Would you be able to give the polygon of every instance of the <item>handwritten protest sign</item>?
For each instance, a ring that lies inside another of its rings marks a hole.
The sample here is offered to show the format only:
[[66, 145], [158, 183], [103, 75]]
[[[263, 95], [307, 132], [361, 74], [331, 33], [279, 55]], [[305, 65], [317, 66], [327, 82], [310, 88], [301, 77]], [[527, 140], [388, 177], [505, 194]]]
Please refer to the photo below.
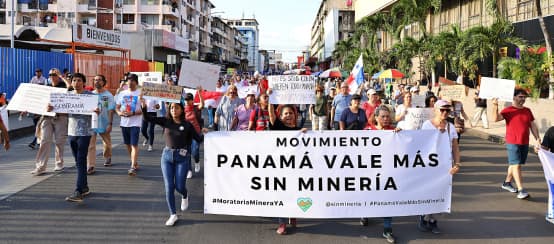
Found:
[[172, 102], [180, 102], [182, 92], [183, 88], [180, 86], [169, 86], [165, 84], [160, 84], [145, 82], [142, 87], [143, 97], [149, 99], [151, 98], [163, 101]]
[[441, 99], [451, 99], [457, 101], [461, 101], [463, 98], [465, 94], [465, 86], [463, 85], [448, 85], [444, 86], [443, 84], [440, 89], [440, 94]]
[[412, 95], [412, 104], [417, 107], [421, 107], [421, 108], [425, 107], [425, 95]]
[[408, 108], [407, 110], [407, 114], [405, 115], [405, 119], [402, 124], [401, 128], [405, 130], [416, 130], [420, 129], [423, 123], [427, 120], [431, 119], [433, 116], [433, 109], [431, 108]]
[[496, 78], [486, 77], [482, 77], [480, 86], [479, 97], [485, 99], [497, 98], [501, 101], [505, 101], [509, 102], [513, 101], [514, 92], [515, 88], [515, 80], [500, 79]]
[[138, 77], [138, 82], [140, 86], [143, 86], [144, 82], [155, 83], [161, 84], [163, 83], [162, 74], [161, 72], [130, 72], [137, 75]]
[[[448, 133], [441, 133], [437, 130], [409, 130], [396, 134], [391, 131], [374, 130], [354, 131], [340, 131], [310, 132], [304, 133], [297, 131], [274, 131], [270, 133], [211, 132], [205, 135], [204, 204], [204, 212], [208, 214], [222, 214], [252, 216], [314, 218], [353, 218], [361, 216], [372, 217], [409, 216], [445, 212], [450, 212], [452, 183], [452, 177], [449, 173], [452, 155], [450, 147]], [[421, 187], [420, 182], [425, 182], [425, 187]], [[248, 153], [244, 153], [244, 148], [248, 148]]]
[[57, 88], [49, 86], [39, 85], [37, 84], [21, 83], [12, 98], [8, 106], [8, 110], [25, 111], [31, 113], [43, 115], [53, 116], [56, 114], [53, 112], [47, 112], [47, 107], [50, 102], [50, 93], [55, 92], [59, 93], [68, 91], [64, 88]]
[[98, 106], [98, 95], [92, 94], [85, 94], [63, 93], [50, 93], [50, 103], [54, 108], [53, 112], [58, 113], [83, 114], [91, 115]]
[[183, 86], [194, 87], [201, 86], [205, 89], [211, 90], [215, 90], [216, 88], [215, 84], [219, 77], [220, 66], [192, 60], [187, 59], [183, 59], [179, 78], [178, 85]]
[[272, 90], [269, 100], [271, 104], [315, 104], [315, 76], [303, 75], [283, 75], [279, 76], [268, 76], [268, 82], [269, 86]]

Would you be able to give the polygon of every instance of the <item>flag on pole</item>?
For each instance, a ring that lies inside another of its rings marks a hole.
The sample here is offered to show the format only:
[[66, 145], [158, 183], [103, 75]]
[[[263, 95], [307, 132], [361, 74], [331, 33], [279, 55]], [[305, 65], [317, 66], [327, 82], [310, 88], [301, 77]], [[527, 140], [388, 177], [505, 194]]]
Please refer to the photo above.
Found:
[[354, 66], [350, 75], [347, 79], [346, 82], [347, 83], [349, 87], [350, 93], [351, 94], [355, 93], [358, 88], [364, 81], [363, 59], [362, 54], [361, 53], [360, 56]]
[[545, 177], [549, 190], [549, 194], [547, 209], [546, 220], [554, 224], [554, 167], [554, 154], [544, 149], [540, 149], [538, 153], [539, 158], [543, 166]]

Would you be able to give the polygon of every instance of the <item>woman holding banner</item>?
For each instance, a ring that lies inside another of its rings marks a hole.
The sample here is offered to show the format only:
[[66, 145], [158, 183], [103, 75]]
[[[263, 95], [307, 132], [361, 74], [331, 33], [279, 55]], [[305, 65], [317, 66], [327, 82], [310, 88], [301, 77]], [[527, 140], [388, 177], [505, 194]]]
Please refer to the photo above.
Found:
[[[269, 103], [269, 126], [270, 130], [300, 130], [305, 133], [308, 129], [298, 127], [297, 122], [298, 114], [294, 105], [287, 104], [285, 105], [280, 105], [277, 110], [277, 114], [273, 105]], [[287, 226], [285, 218], [278, 218], [279, 225], [276, 234], [283, 235], [287, 234]], [[295, 218], [290, 218], [289, 222], [294, 229], [297, 223]], [[271, 95], [271, 88], [269, 88], [267, 93]], [[279, 116], [279, 118], [276, 117]]]
[[[438, 130], [442, 133], [447, 132], [449, 136], [449, 140], [451, 144], [452, 155], [453, 161], [453, 166], [450, 170], [450, 174], [456, 174], [459, 170], [461, 166], [460, 161], [460, 155], [458, 141], [458, 135], [455, 126], [447, 120], [449, 115], [452, 110], [452, 106], [451, 103], [445, 100], [439, 100], [434, 104], [435, 111], [435, 115], [433, 119], [424, 122], [421, 129], [426, 130], [434, 129]], [[418, 229], [425, 232], [430, 230], [432, 233], [439, 234], [440, 230], [438, 227], [437, 222], [430, 213], [429, 215], [422, 215], [418, 217]]]
[[223, 131], [228, 131], [232, 130], [231, 125], [232, 127], [232, 122], [235, 113], [235, 109], [240, 105], [244, 103], [244, 101], [238, 97], [238, 88], [234, 85], [230, 85], [227, 90], [216, 110], [216, 113], [214, 119], [214, 123], [218, 126], [218, 130]]
[[[369, 130], [393, 130], [395, 133], [401, 130], [400, 128], [396, 128], [392, 125], [391, 110], [388, 106], [384, 105], [379, 105], [375, 110], [374, 115], [376, 124], [369, 124]], [[395, 238], [392, 233], [392, 217], [383, 217], [383, 224], [384, 230], [382, 236], [390, 243], [395, 243]], [[359, 223], [363, 226], [367, 226], [369, 221], [368, 218], [362, 218]]]
[[[143, 118], [148, 121], [162, 126], [166, 145], [163, 150], [161, 160], [161, 167], [164, 181], [166, 196], [166, 200], [169, 210], [170, 216], [164, 225], [169, 226], [173, 226], [178, 219], [176, 212], [174, 191], [176, 190], [182, 195], [181, 210], [184, 211], [189, 207], [188, 195], [186, 187], [186, 176], [190, 167], [191, 153], [191, 145], [193, 139], [200, 143], [203, 139], [203, 135], [197, 133], [192, 124], [186, 120], [184, 106], [180, 103], [170, 103], [168, 112], [165, 118], [157, 117], [151, 115], [146, 112], [147, 108], [146, 103], [141, 97], [142, 108], [143, 114]], [[207, 129], [203, 127], [202, 132], [207, 133]]]

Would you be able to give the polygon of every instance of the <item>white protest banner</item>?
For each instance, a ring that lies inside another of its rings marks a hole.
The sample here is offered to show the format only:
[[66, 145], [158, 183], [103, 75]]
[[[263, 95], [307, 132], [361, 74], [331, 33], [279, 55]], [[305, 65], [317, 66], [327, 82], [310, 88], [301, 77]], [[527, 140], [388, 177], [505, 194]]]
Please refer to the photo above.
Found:
[[144, 82], [154, 83], [161, 84], [163, 83], [162, 72], [131, 72], [132, 74], [136, 74], [138, 78], [138, 84], [141, 86], [143, 86]]
[[54, 108], [53, 112], [58, 113], [80, 114], [91, 115], [98, 106], [98, 95], [94, 94], [86, 94], [64, 93], [50, 93], [50, 103]]
[[426, 96], [424, 95], [412, 95], [412, 104], [417, 107], [424, 108], [425, 106], [425, 100]]
[[269, 98], [269, 102], [273, 104], [315, 104], [315, 76], [305, 75], [281, 75], [279, 76], [268, 76], [268, 86], [272, 89], [272, 93]]
[[147, 82], [143, 82], [142, 89], [143, 97], [147, 99], [156, 99], [162, 101], [173, 102], [177, 103], [181, 101], [181, 97], [183, 89], [183, 87], [177, 86], [169, 86], [165, 84], [159, 84]]
[[220, 66], [192, 60], [187, 59], [183, 59], [179, 78], [178, 85], [183, 86], [193, 87], [202, 86], [204, 89], [214, 91], [216, 90], [216, 83], [219, 78]]
[[465, 94], [465, 86], [463, 85], [443, 85], [440, 87], [440, 91], [439, 96], [443, 99], [451, 99], [457, 101], [462, 101]]
[[278, 131], [244, 132], [212, 132], [205, 136], [204, 212], [208, 214], [217, 214], [276, 217], [321, 218], [341, 218], [407, 216], [445, 212], [450, 212], [452, 176], [448, 173], [451, 166], [451, 152], [447, 134], [434, 130], [402, 131], [395, 133], [391, 131], [328, 131], [322, 132]]
[[0, 115], [5, 126], [8, 131], [9, 131], [9, 120], [7, 106], [5, 105], [1, 107], [0, 108]]
[[488, 99], [497, 98], [501, 101], [511, 102], [513, 101], [515, 86], [515, 80], [499, 79], [498, 78], [482, 77], [481, 80], [479, 94], [479, 98]]
[[407, 111], [404, 122], [402, 124], [402, 129], [405, 130], [416, 130], [420, 129], [423, 123], [427, 120], [431, 119], [433, 116], [433, 109], [431, 108], [408, 108]]
[[53, 116], [56, 114], [53, 112], [47, 112], [47, 107], [50, 102], [50, 93], [55, 92], [60, 93], [68, 91], [64, 88], [57, 88], [49, 86], [34, 84], [25, 83], [21, 83], [10, 101], [8, 105], [8, 110], [25, 111], [31, 113], [43, 115]]
[[550, 222], [554, 224], [554, 154], [546, 150], [542, 149], [537, 152], [543, 167], [546, 181], [548, 186], [549, 191], [549, 195], [547, 208], [547, 212], [546, 219]]

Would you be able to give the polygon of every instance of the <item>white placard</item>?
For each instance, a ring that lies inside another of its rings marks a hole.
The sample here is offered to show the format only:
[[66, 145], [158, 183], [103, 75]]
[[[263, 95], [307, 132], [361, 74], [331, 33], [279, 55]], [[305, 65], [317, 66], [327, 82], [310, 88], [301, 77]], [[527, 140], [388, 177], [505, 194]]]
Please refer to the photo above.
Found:
[[511, 102], [513, 101], [515, 86], [515, 80], [500, 79], [496, 78], [486, 77], [482, 77], [480, 85], [479, 98], [488, 99], [497, 98], [501, 101]]
[[142, 86], [144, 82], [154, 83], [161, 84], [163, 83], [162, 72], [131, 72], [132, 74], [136, 74], [138, 78], [138, 83], [141, 87]]
[[9, 119], [7, 107], [5, 104], [4, 106], [0, 107], [0, 115], [2, 119], [3, 123], [8, 131], [9, 131]]
[[546, 217], [549, 222], [554, 223], [554, 154], [547, 150], [541, 149], [538, 153], [539, 158], [543, 167], [544, 171], [545, 178], [547, 182], [549, 193], [547, 208], [547, 212]]
[[80, 114], [91, 115], [98, 106], [98, 95], [94, 94], [85, 94], [63, 93], [50, 93], [50, 103], [54, 108], [53, 112], [58, 113]]
[[47, 107], [50, 102], [50, 93], [54, 92], [61, 93], [68, 91], [64, 88], [57, 88], [49, 86], [34, 84], [25, 83], [21, 83], [10, 101], [8, 105], [8, 110], [25, 111], [31, 113], [43, 115], [53, 116], [56, 114], [53, 112], [47, 112]]
[[208, 133], [205, 137], [204, 213], [217, 214], [275, 217], [320, 218], [350, 218], [367, 217], [410, 216], [443, 212], [450, 212], [452, 176], [448, 173], [451, 166], [451, 152], [448, 135], [437, 130], [425, 130], [403, 131], [396, 133], [392, 131], [332, 131], [303, 133], [299, 131], [219, 132]]
[[315, 76], [307, 75], [281, 75], [279, 76], [268, 76], [268, 86], [272, 89], [272, 93], [269, 98], [269, 102], [273, 104], [315, 104]]
[[424, 95], [412, 95], [412, 104], [417, 107], [422, 108], [426, 107], [425, 106], [425, 100], [426, 96]]
[[404, 120], [402, 124], [402, 129], [405, 130], [416, 130], [420, 129], [423, 123], [424, 122], [432, 118], [434, 113], [432, 108], [407, 108], [407, 113]]
[[187, 59], [183, 59], [179, 78], [178, 85], [182, 86], [193, 87], [202, 86], [204, 90], [216, 91], [216, 83], [219, 78], [220, 66], [192, 60]]

